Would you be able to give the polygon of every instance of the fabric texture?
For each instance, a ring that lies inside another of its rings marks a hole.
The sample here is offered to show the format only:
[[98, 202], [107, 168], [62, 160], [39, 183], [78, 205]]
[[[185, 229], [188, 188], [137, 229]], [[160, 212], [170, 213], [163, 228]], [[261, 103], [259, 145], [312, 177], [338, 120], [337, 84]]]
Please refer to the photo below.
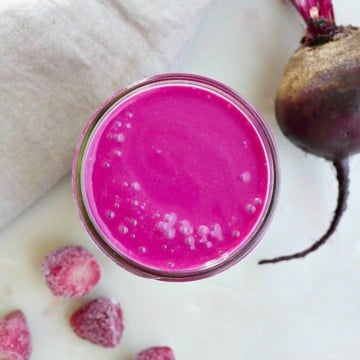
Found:
[[70, 170], [73, 150], [78, 137], [88, 118], [102, 102], [123, 86], [135, 80], [161, 72], [173, 70], [205, 7], [212, 0], [7, 0], [1, 0], [0, 7], [0, 125], [0, 228], [45, 192]]

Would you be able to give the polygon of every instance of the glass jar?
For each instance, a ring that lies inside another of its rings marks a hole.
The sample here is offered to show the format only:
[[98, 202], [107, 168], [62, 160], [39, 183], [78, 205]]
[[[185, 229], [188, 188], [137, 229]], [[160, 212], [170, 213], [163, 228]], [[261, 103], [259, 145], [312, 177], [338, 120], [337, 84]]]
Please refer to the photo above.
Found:
[[81, 135], [75, 152], [73, 164], [73, 192], [79, 215], [88, 233], [101, 250], [117, 264], [139, 276], [168, 281], [186, 281], [204, 278], [219, 273], [240, 261], [257, 245], [267, 229], [275, 207], [278, 189], [278, 167], [275, 147], [272, 135], [264, 120], [254, 108], [236, 92], [225, 85], [206, 77], [188, 74], [162, 74], [133, 84], [119, 91], [99, 108], [89, 121]]

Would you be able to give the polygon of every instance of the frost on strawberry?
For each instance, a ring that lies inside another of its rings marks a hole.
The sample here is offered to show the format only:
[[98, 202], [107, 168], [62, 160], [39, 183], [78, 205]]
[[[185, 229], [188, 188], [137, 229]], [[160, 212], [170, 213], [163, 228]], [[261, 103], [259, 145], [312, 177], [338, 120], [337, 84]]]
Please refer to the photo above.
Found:
[[172, 349], [170, 347], [162, 346], [158, 346], [156, 347], [152, 347], [144, 350], [137, 354], [134, 360], [175, 360], [175, 356]]
[[42, 264], [41, 272], [50, 290], [55, 296], [67, 298], [81, 297], [88, 294], [96, 285], [99, 282], [101, 274], [99, 265], [94, 256], [88, 250], [81, 246], [66, 246], [54, 250], [45, 257]]
[[95, 344], [108, 348], [112, 348], [118, 346], [120, 342], [124, 328], [122, 310], [119, 304], [108, 298], [99, 298], [89, 302], [77, 310], [70, 318], [70, 324], [75, 333], [81, 338]]
[[32, 344], [31, 335], [27, 323], [25, 316], [20, 310], [9, 313], [0, 319], [0, 360], [25, 360], [30, 359], [32, 348]]

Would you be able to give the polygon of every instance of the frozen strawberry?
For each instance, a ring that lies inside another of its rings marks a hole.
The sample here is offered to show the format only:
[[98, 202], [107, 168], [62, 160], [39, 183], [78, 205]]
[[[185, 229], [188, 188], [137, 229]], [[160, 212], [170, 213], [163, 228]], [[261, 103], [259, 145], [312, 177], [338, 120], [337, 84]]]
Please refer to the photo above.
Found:
[[79, 337], [92, 343], [98, 345], [105, 347], [116, 347], [120, 342], [124, 328], [122, 310], [119, 304], [108, 298], [99, 298], [89, 302], [77, 310], [70, 318], [70, 324], [74, 331]]
[[101, 275], [99, 266], [94, 256], [88, 250], [81, 246], [66, 246], [56, 249], [51, 252], [44, 258], [41, 269], [42, 274], [49, 288], [54, 295], [59, 297], [68, 298], [80, 297], [89, 293], [99, 281]]
[[0, 360], [25, 360], [29, 359], [32, 349], [32, 342], [30, 333], [25, 316], [22, 311], [15, 311], [6, 315], [0, 319]]
[[134, 360], [175, 360], [175, 356], [171, 348], [169, 347], [163, 346], [161, 346], [156, 347], [152, 347], [144, 350], [137, 354]]

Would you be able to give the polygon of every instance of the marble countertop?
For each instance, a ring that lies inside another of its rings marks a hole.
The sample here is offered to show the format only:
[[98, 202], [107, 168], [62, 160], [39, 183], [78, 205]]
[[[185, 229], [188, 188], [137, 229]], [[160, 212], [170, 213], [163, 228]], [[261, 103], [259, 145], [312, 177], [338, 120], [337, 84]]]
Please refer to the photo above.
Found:
[[[165, 283], [139, 278], [119, 268], [104, 257], [92, 243], [79, 222], [71, 195], [70, 176], [66, 177], [44, 197], [0, 233], [1, 252], [0, 259], [0, 314], [20, 307], [27, 315], [33, 336], [34, 349], [32, 359], [39, 360], [105, 360], [130, 360], [137, 351], [154, 344], [167, 344], [173, 347], [179, 360], [230, 360], [247, 359], [254, 360], [309, 359], [340, 360], [355, 359], [360, 353], [360, 224], [359, 220], [360, 198], [360, 155], [351, 160], [351, 193], [347, 210], [338, 230], [326, 246], [304, 260], [270, 266], [257, 266], [257, 259], [289, 253], [307, 246], [326, 229], [334, 210], [337, 191], [334, 173], [330, 165], [323, 160], [305, 154], [288, 142], [279, 131], [273, 114], [273, 100], [279, 78], [288, 58], [297, 45], [302, 32], [301, 20], [290, 7], [280, 0], [257, 1], [217, 0], [208, 10], [180, 65], [173, 70], [204, 74], [220, 80], [235, 88], [261, 111], [273, 131], [278, 144], [282, 178], [279, 206], [271, 227], [260, 245], [241, 263], [229, 270], [212, 278], [190, 283]], [[44, 284], [39, 273], [43, 256], [52, 249], [65, 244], [82, 244], [94, 252], [101, 263], [104, 278], [89, 297], [110, 296], [119, 300], [124, 310], [126, 328], [121, 346], [113, 350], [105, 350], [77, 338], [69, 328], [68, 317], [84, 300], [60, 300], [53, 297]], [[335, 2], [338, 23], [360, 24], [360, 3], [354, 0], [340, 1]]]

